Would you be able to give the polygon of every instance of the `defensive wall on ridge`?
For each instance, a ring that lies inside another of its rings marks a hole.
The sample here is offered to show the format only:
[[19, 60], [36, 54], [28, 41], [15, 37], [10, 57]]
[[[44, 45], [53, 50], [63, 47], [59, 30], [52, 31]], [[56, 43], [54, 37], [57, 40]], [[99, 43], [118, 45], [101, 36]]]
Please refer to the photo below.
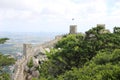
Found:
[[28, 61], [33, 57], [35, 56], [33, 55], [36, 55], [41, 52], [43, 53], [46, 51], [43, 49], [47, 48], [51, 48], [54, 47], [55, 43], [56, 43], [63, 37], [61, 36], [56, 36], [55, 39], [51, 40], [52, 41], [45, 42], [45, 43], [34, 46], [31, 44], [23, 44], [23, 56], [20, 60], [16, 61], [15, 65], [15, 69], [14, 73], [12, 77], [13, 77], [13, 80], [26, 80], [25, 77], [26, 75], [24, 73], [24, 69]]
[[[25, 67], [30, 59], [34, 57], [36, 55], [40, 53], [45, 53], [45, 48], [50, 48], [54, 47], [55, 43], [57, 43], [64, 35], [59, 35], [61, 36], [56, 36], [55, 39], [51, 40], [52, 41], [45, 42], [45, 43], [34, 46], [31, 44], [23, 44], [23, 57], [19, 60], [16, 61], [15, 65], [15, 69], [13, 70], [15, 70], [12, 77], [13, 80], [27, 80], [25, 78], [26, 76], [24, 72], [25, 68]], [[76, 34], [77, 32], [77, 25], [70, 25], [70, 33], [69, 34]], [[43, 56], [44, 57], [40, 57], [44, 60], [47, 59]], [[68, 34], [65, 34], [65, 36], [66, 35]]]

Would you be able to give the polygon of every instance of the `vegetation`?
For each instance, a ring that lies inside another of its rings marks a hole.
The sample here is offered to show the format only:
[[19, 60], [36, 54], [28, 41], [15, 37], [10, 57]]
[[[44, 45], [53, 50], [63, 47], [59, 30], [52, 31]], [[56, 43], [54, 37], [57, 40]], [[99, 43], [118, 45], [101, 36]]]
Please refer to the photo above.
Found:
[[84, 35], [82, 34], [72, 34], [64, 36], [56, 45], [50, 52], [47, 52], [48, 60], [41, 64], [39, 69], [40, 75], [40, 80], [120, 80], [120, 42], [120, 36], [119, 31], [120, 31], [118, 27], [116, 28], [115, 29], [114, 33], [110, 33], [109, 31], [105, 31], [105, 28], [100, 26], [99, 27], [95, 27], [87, 31]]
[[[10, 75], [3, 70], [4, 67], [7, 66], [11, 65], [15, 63], [15, 59], [10, 57], [11, 56], [4, 55], [0, 53], [0, 80], [10, 80]], [[1, 38], [0, 40], [0, 44], [4, 44], [7, 39], [8, 41], [8, 38]]]
[[119, 61], [120, 57], [119, 59], [120, 55], [120, 49], [117, 49], [110, 53], [108, 52], [101, 52], [99, 53], [94, 57], [93, 58], [91, 61], [86, 63], [81, 69], [75, 68], [70, 71], [68, 71], [62, 75], [59, 76], [58, 80], [119, 80], [120, 78], [120, 66], [119, 68], [120, 64], [120, 59]]
[[0, 38], [0, 44], [3, 44], [7, 41], [5, 40], [9, 40], [9, 38]]
[[29, 62], [27, 64], [28, 67], [31, 68], [34, 66], [32, 57]]

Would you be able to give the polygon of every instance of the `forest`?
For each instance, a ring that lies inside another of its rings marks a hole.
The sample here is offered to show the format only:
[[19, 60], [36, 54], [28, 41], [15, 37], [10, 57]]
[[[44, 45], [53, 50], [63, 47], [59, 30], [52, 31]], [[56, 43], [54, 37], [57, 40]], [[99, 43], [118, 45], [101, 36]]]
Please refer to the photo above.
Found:
[[120, 80], [120, 28], [118, 27], [114, 27], [113, 32], [107, 31], [106, 32], [105, 27], [97, 26], [99, 27], [94, 27], [85, 32], [85, 34], [80, 33], [78, 34], [74, 34], [64, 35], [64, 37], [55, 45], [56, 46], [49, 51], [51, 52], [47, 52], [46, 50], [46, 54], [48, 58], [48, 59], [49, 60], [45, 61], [36, 68], [38, 69], [40, 74], [39, 79], [35, 78], [31, 79], [34, 80]]

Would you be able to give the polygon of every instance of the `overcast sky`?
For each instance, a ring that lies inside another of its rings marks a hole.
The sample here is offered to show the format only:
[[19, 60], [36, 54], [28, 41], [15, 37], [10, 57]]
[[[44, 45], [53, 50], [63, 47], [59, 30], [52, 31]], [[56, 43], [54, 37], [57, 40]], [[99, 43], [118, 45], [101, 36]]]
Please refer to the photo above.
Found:
[[[65, 32], [65, 33], [69, 31], [69, 26], [70, 24], [74, 24], [78, 25], [78, 30], [79, 32], [83, 32], [95, 26], [99, 23], [106, 24], [106, 28], [112, 30], [114, 26], [120, 26], [120, 0], [0, 0], [0, 31], [17, 32]], [[72, 21], [72, 19], [73, 18], [76, 20]]]

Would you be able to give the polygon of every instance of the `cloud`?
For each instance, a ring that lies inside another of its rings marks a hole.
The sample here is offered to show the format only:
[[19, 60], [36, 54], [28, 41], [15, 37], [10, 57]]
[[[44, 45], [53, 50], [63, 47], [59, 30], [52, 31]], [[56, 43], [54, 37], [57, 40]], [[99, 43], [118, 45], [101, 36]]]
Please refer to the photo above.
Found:
[[[77, 4], [70, 0], [43, 0], [39, 1], [41, 0], [20, 0], [18, 1], [14, 0], [8, 1], [10, 0], [1, 0], [1, 4], [0, 8], [2, 8], [4, 12], [4, 13], [9, 12], [11, 13], [11, 11], [15, 13], [12, 13], [16, 15], [18, 14], [18, 16], [22, 16], [24, 15], [24, 17], [28, 15], [24, 14], [30, 12], [29, 13], [29, 16], [31, 12], [32, 13], [31, 16], [33, 16], [37, 14], [39, 14], [38, 16], [40, 17], [45, 15], [50, 16], [59, 16], [70, 19], [70, 18], [74, 17], [78, 17], [78, 16], [82, 17], [83, 15], [87, 17], [96, 17], [101, 15], [105, 15], [106, 13], [106, 5], [104, 0], [92, 0], [87, 2], [79, 3]], [[14, 16], [11, 16], [11, 18], [13, 17], [14, 19]], [[4, 9], [5, 8], [7, 9]]]
[[[112, 22], [117, 23], [120, 17], [119, 15], [120, 13], [120, 4], [119, 0], [116, 1], [112, 0], [0, 0], [0, 21], [2, 22], [1, 26], [6, 26], [5, 23], [13, 21], [11, 22], [14, 22], [15, 20], [16, 24], [10, 24], [13, 26], [17, 26], [17, 23], [21, 23], [21, 25], [26, 27], [26, 25], [28, 26], [32, 26], [36, 25], [36, 29], [37, 27], [38, 26], [43, 25], [47, 27], [52, 26], [55, 30], [55, 28], [57, 25], [60, 29], [60, 25], [63, 26], [64, 26], [68, 25], [72, 23], [71, 19], [74, 18], [75, 18], [75, 23], [79, 25], [85, 26], [87, 25], [101, 23], [105, 23], [109, 24], [109, 22]], [[109, 5], [112, 3], [114, 3], [114, 5]], [[114, 19], [114, 21], [111, 20]], [[33, 29], [32, 27], [31, 30]], [[88, 28], [87, 26], [86, 28]]]

